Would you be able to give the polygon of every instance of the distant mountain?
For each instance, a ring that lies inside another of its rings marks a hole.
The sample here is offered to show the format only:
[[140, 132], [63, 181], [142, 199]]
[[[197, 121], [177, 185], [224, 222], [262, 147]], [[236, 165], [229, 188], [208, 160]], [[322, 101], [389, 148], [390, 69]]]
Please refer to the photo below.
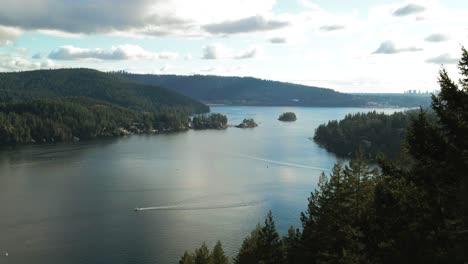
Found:
[[170, 89], [205, 103], [214, 104], [243, 105], [285, 106], [362, 106], [367, 103], [357, 96], [340, 93], [330, 89], [321, 88], [289, 83], [259, 79], [250, 77], [232, 77], [210, 76], [195, 75], [191, 76], [165, 75], [155, 75], [123, 74], [131, 79], [150, 85], [156, 85]]
[[430, 97], [417, 97], [400, 94], [350, 94], [340, 93], [330, 89], [275, 81], [259, 79], [250, 77], [230, 77], [195, 75], [190, 76], [168, 75], [130, 74], [123, 72], [119, 72], [130, 79], [151, 85], [156, 85], [173, 90], [197, 100], [210, 104], [243, 105], [278, 106], [307, 106], [330, 107], [410, 107], [429, 106], [430, 102]]
[[59, 69], [57, 70], [43, 70], [9, 73], [0, 73], [0, 102], [7, 103], [14, 103], [37, 99], [65, 97], [85, 97], [103, 101], [134, 110], [141, 111], [150, 111], [150, 112], [174, 109], [191, 113], [201, 113], [209, 111], [209, 107], [191, 98], [163, 88], [138, 83], [118, 75], [101, 72], [96, 70], [86, 69]]

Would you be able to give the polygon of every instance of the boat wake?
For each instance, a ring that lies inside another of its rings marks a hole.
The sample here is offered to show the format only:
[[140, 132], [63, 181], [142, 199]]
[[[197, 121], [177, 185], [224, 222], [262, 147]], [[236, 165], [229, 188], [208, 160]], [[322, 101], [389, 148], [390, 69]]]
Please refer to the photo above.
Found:
[[309, 169], [314, 170], [322, 171], [326, 171], [328, 172], [332, 170], [324, 168], [318, 167], [305, 165], [293, 163], [279, 161], [261, 158], [259, 157], [252, 156], [240, 154], [227, 154], [229, 155], [241, 158], [243, 158], [260, 161], [266, 162], [268, 163], [280, 165], [292, 167]]
[[216, 205], [191, 206], [175, 205], [166, 206], [148, 207], [140, 207], [134, 208], [134, 211], [139, 211], [160, 210], [210, 210], [219, 209], [236, 208], [254, 206], [260, 204], [264, 202], [264, 200], [260, 201], [256, 201], [239, 203], [228, 204]]

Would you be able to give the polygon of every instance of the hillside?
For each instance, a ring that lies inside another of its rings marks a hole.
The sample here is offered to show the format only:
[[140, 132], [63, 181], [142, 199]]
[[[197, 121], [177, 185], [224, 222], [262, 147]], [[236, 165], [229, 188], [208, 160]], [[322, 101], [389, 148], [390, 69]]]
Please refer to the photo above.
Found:
[[210, 111], [208, 107], [192, 99], [169, 90], [158, 87], [141, 84], [120, 76], [101, 72], [89, 69], [59, 69], [57, 70], [43, 70], [9, 73], [0, 73], [0, 102], [10, 102], [12, 103], [44, 98], [71, 97], [80, 96], [99, 100], [136, 110], [143, 111], [158, 111], [172, 109], [182, 110], [191, 113], [201, 113]]
[[209, 111], [209, 107], [188, 97], [162, 88], [141, 84], [123, 77], [88, 69], [63, 69], [61, 70], [46, 70], [12, 73], [0, 73], [0, 145], [6, 145], [27, 143], [67, 141], [103, 137], [110, 137], [131, 134], [186, 130], [189, 126], [189, 116], [198, 113], [204, 113]]
[[153, 75], [123, 74], [129, 78], [150, 85], [156, 85], [170, 89], [200, 101], [212, 104], [245, 105], [284, 106], [363, 106], [366, 102], [356, 96], [340, 93], [328, 89], [274, 81], [258, 79], [250, 77], [232, 77], [210, 76], [195, 75], [191, 76], [165, 75]]
[[348, 94], [340, 93], [330, 89], [302, 85], [247, 77], [229, 77], [196, 75], [188, 76], [170, 75], [130, 74], [123, 72], [118, 73], [132, 79], [150, 85], [156, 85], [170, 89], [200, 101], [210, 104], [243, 105], [276, 106], [306, 106], [329, 107], [417, 107], [421, 106], [425, 107], [430, 105], [430, 96], [416, 97], [403, 94]]

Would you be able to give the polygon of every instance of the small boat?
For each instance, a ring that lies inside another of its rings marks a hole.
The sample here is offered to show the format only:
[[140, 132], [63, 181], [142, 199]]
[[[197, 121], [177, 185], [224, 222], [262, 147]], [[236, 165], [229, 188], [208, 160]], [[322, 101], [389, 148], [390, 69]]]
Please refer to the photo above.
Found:
[[142, 210], [138, 207], [134, 208], [134, 211], [138, 211]]

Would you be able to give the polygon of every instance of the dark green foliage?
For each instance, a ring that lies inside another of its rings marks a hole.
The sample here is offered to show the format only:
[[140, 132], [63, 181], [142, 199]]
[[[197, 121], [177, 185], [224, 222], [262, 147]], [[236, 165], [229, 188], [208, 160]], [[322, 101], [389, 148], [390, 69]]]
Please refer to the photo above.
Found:
[[193, 254], [191, 254], [186, 251], [185, 250], [184, 254], [179, 261], [179, 264], [193, 264], [194, 262], [194, 258]]
[[69, 97], [86, 97], [104, 101], [117, 105], [140, 111], [150, 111], [152, 112], [173, 109], [181, 110], [191, 113], [202, 113], [210, 111], [208, 107], [187, 97], [159, 87], [146, 85], [141, 84], [118, 75], [105, 73], [89, 69], [61, 69], [57, 70], [42, 70], [13, 73], [0, 73], [0, 102], [20, 102], [42, 98]]
[[161, 88], [143, 85], [119, 76], [88, 69], [63, 69], [61, 70], [46, 70], [12, 73], [0, 73], [0, 130], [0, 145], [24, 143], [65, 141], [135, 133], [173, 131], [188, 129], [190, 114], [210, 111], [208, 107], [189, 98]]
[[276, 230], [271, 211], [270, 210], [265, 220], [264, 226], [258, 225], [256, 229], [252, 231], [251, 235], [245, 239], [237, 256], [235, 259], [235, 264], [252, 264], [256, 263], [273, 264], [277, 264], [286, 263], [286, 249], [282, 240]]
[[297, 119], [296, 115], [294, 114], [296, 113], [290, 112], [286, 112], [282, 114], [281, 114], [278, 119], [278, 120], [283, 121], [290, 121], [288, 122], [296, 121]]
[[213, 113], [211, 114], [195, 115], [192, 120], [192, 125], [194, 129], [222, 129], [227, 128], [227, 117], [224, 115], [217, 113]]
[[253, 128], [258, 126], [258, 124], [253, 120], [255, 119], [250, 118], [248, 119], [244, 119], [243, 122], [236, 126], [236, 127], [241, 128]]
[[292, 225], [288, 230], [287, 236], [283, 237], [283, 242], [285, 246], [286, 254], [286, 263], [299, 263], [303, 254], [302, 250], [301, 249], [301, 237], [302, 233], [299, 229], [295, 229]]
[[147, 84], [161, 86], [175, 91], [200, 101], [216, 104], [241, 105], [289, 106], [336, 106], [340, 107], [351, 106], [362, 106], [367, 105], [367, 102], [357, 96], [336, 92], [330, 89], [321, 88], [289, 83], [258, 79], [250, 77], [229, 77], [196, 75], [190, 76], [164, 75], [151, 75], [125, 74], [123, 75], [129, 78]]
[[368, 256], [365, 254], [370, 242], [365, 234], [373, 217], [369, 214], [373, 204], [373, 190], [376, 180], [377, 172], [369, 169], [368, 165], [361, 157], [351, 162], [349, 166], [344, 167], [340, 164], [335, 165], [329, 179], [323, 173], [319, 181], [319, 188], [311, 194], [307, 211], [300, 216], [303, 224], [301, 262], [306, 263], [370, 263]]
[[374, 112], [349, 114], [342, 120], [338, 121], [334, 120], [320, 126], [315, 130], [314, 140], [319, 144], [328, 150], [340, 156], [350, 157], [358, 148], [362, 148], [368, 157], [372, 159], [376, 158], [378, 153], [382, 153], [391, 158], [396, 158], [400, 152], [405, 133], [405, 128], [410, 124], [412, 117], [416, 114], [414, 111], [406, 112], [398, 112], [390, 115]]
[[195, 249], [195, 253], [190, 253], [186, 251], [179, 261], [179, 264], [230, 264], [229, 258], [225, 254], [220, 241], [218, 241], [215, 246], [211, 253], [205, 243], [202, 244], [200, 248]]
[[196, 249], [195, 248], [194, 260], [194, 264], [210, 264], [211, 262], [211, 257], [210, 252], [208, 248], [204, 242], [201, 247]]
[[430, 96], [415, 96], [400, 94], [346, 94], [337, 92], [330, 89], [266, 80], [258, 79], [250, 77], [229, 77], [196, 75], [192, 76], [162, 75], [146, 75], [130, 74], [121, 72], [119, 73], [129, 78], [146, 84], [159, 86], [168, 88], [197, 100], [204, 102], [216, 104], [239, 105], [289, 106], [347, 107], [387, 106], [385, 107], [410, 107], [429, 106], [430, 102]]
[[215, 246], [213, 250], [211, 260], [212, 260], [212, 264], [228, 264], [230, 263], [229, 259], [225, 254], [220, 241], [218, 241]]
[[0, 145], [24, 143], [68, 141], [75, 139], [87, 139], [99, 137], [117, 136], [128, 133], [139, 133], [184, 130], [188, 129], [188, 115], [184, 112], [171, 111], [154, 113], [135, 111], [108, 103], [87, 98], [81, 97], [77, 98], [68, 98], [36, 100], [26, 103], [14, 103], [0, 104]]

